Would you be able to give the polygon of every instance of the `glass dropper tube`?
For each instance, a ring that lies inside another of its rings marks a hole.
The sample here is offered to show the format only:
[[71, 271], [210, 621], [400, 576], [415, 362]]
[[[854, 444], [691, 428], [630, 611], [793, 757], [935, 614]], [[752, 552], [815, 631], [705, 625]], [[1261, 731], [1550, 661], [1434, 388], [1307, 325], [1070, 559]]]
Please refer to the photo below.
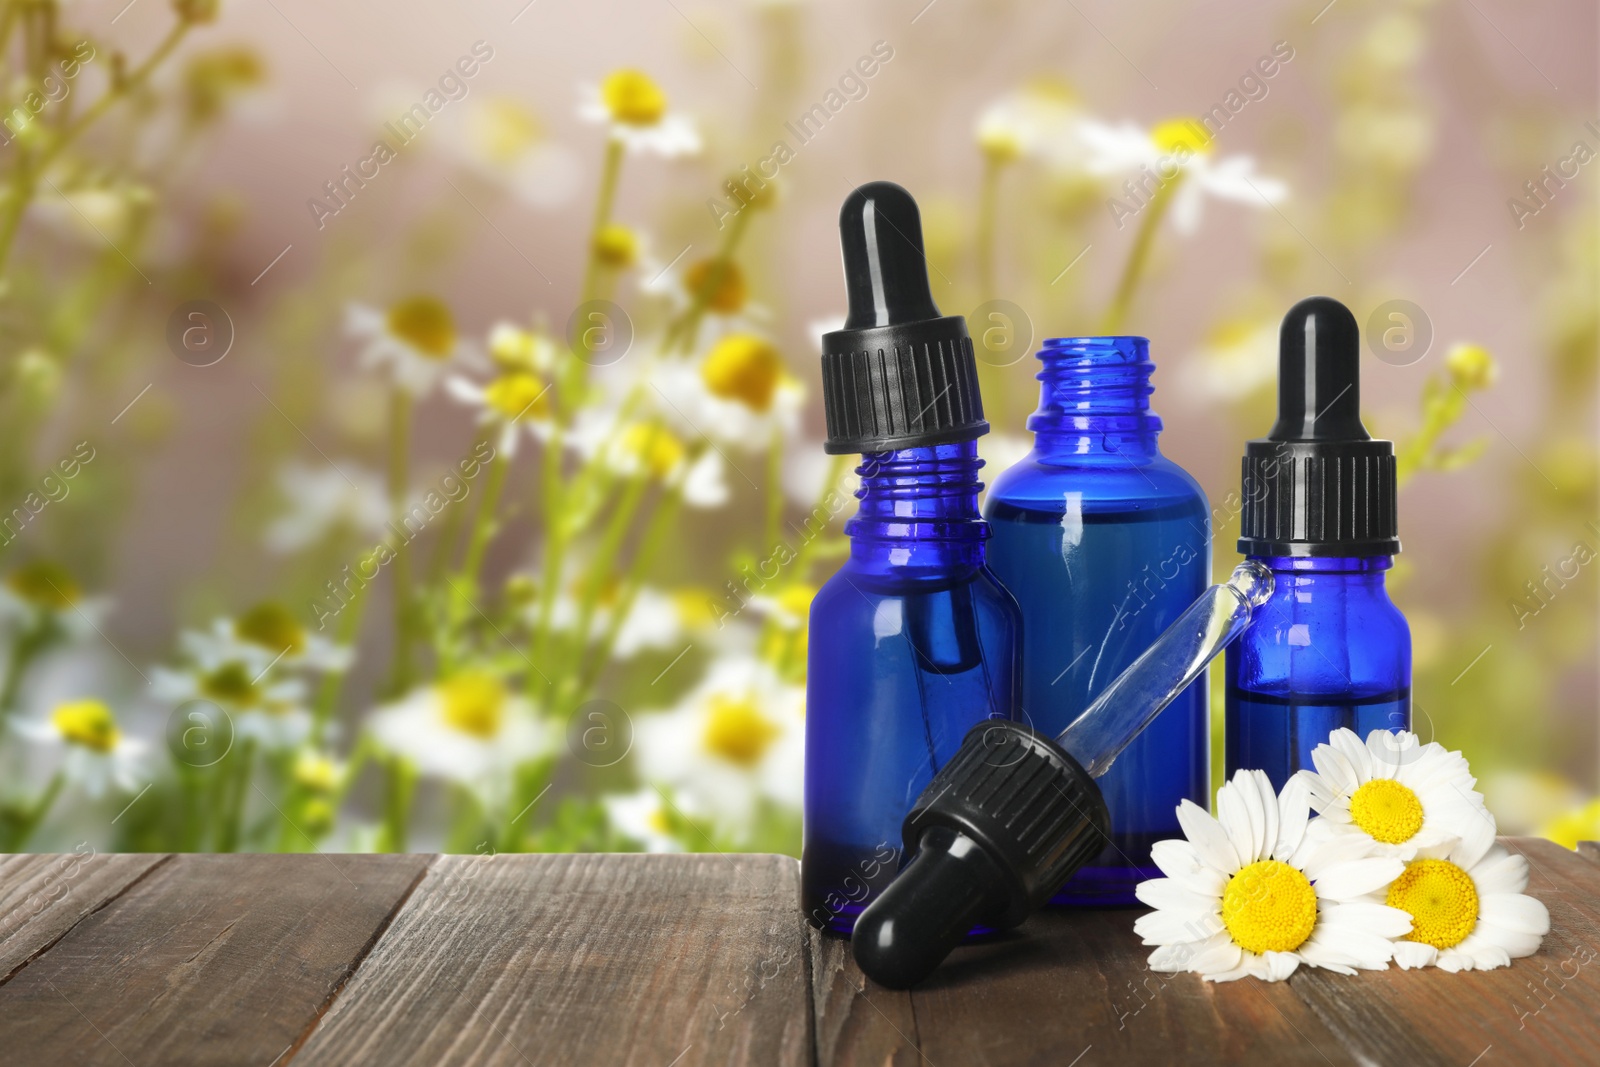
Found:
[[1208, 588], [1162, 635], [1100, 693], [1093, 703], [1057, 736], [1057, 743], [1073, 756], [1092, 777], [1102, 777], [1116, 758], [1172, 700], [1176, 698], [1249, 623], [1253, 610], [1265, 603], [1273, 593], [1273, 572], [1260, 562], [1248, 560], [1237, 566], [1228, 581]]

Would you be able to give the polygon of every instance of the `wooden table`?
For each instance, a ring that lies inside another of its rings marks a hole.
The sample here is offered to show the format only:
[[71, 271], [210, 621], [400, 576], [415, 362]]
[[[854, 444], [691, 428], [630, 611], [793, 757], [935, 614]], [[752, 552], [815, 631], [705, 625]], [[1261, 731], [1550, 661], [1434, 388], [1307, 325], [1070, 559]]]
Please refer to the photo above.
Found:
[[0, 1065], [97, 1064], [138, 1067], [175, 1064], [630, 1064], [677, 1067], [693, 1064], [1167, 1064], [1232, 1063], [1477, 1065], [1600, 1062], [1600, 851], [1568, 852], [1544, 840], [1509, 839], [1532, 863], [1532, 891], [1549, 905], [1553, 928], [1538, 956], [1486, 974], [1381, 971], [1352, 978], [1306, 969], [1277, 986], [1248, 981], [1222, 985], [1151, 973], [1131, 928], [1135, 910], [1046, 913], [1002, 941], [958, 951], [936, 977], [909, 995], [866, 984], [841, 943], [815, 936], [797, 915], [797, 863], [781, 856], [45, 855], [0, 858]]

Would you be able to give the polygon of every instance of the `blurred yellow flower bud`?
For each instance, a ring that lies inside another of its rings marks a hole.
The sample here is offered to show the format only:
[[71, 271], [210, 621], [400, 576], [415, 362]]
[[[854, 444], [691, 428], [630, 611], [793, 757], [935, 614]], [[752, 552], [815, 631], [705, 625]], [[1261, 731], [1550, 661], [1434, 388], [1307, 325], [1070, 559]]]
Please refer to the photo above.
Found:
[[622, 269], [630, 266], [635, 262], [638, 251], [638, 241], [634, 232], [628, 227], [619, 223], [608, 223], [595, 235], [593, 253], [600, 263], [615, 269]]
[[746, 289], [742, 272], [735, 262], [717, 257], [694, 262], [685, 271], [685, 287], [689, 293], [701, 295], [710, 310], [723, 314], [733, 314], [743, 308], [746, 298]]
[[535, 376], [524, 373], [510, 373], [497, 378], [486, 387], [484, 393], [484, 403], [502, 418], [509, 421], [531, 418], [544, 418], [548, 409], [548, 386]]
[[35, 560], [16, 569], [7, 576], [6, 583], [10, 590], [19, 597], [37, 606], [56, 611], [64, 611], [76, 604], [81, 594], [78, 584], [68, 572], [58, 564], [45, 560]]
[[87, 699], [60, 704], [51, 714], [51, 722], [60, 732], [64, 740], [102, 753], [109, 752], [115, 747], [121, 733], [109, 707], [99, 700]]
[[1481, 390], [1493, 384], [1498, 376], [1498, 365], [1490, 353], [1482, 346], [1470, 344], [1456, 344], [1447, 355], [1446, 364], [1453, 383], [1465, 391]]
[[706, 356], [701, 368], [702, 378], [708, 390], [715, 396], [740, 402], [757, 412], [769, 410], [783, 371], [782, 360], [776, 348], [767, 340], [748, 334], [732, 334], [719, 341]]
[[239, 639], [250, 642], [275, 653], [300, 651], [306, 643], [306, 632], [288, 609], [275, 602], [265, 602], [255, 606], [234, 620], [233, 629]]
[[456, 337], [453, 317], [447, 305], [434, 296], [418, 295], [401, 300], [388, 311], [387, 325], [390, 332], [425, 356], [441, 360], [448, 358], [455, 347]]
[[173, 0], [173, 8], [177, 15], [184, 21], [197, 24], [211, 23], [217, 19], [220, 9], [220, 0]]
[[1158, 124], [1151, 132], [1152, 141], [1165, 153], [1171, 154], [1185, 148], [1196, 155], [1210, 152], [1213, 141], [1203, 125], [1193, 117], [1172, 118]]
[[293, 773], [296, 784], [313, 792], [322, 793], [332, 792], [337, 788], [341, 774], [340, 766], [335, 760], [324, 754], [309, 750], [302, 750], [297, 757]]
[[649, 76], [635, 69], [623, 69], [606, 76], [601, 88], [602, 100], [615, 122], [638, 126], [654, 126], [666, 112], [667, 102], [664, 93]]
[[625, 454], [639, 462], [646, 473], [658, 478], [665, 478], [671, 475], [685, 459], [687, 450], [683, 442], [670, 431], [660, 426], [641, 423], [636, 423], [627, 427], [622, 434], [620, 444]]

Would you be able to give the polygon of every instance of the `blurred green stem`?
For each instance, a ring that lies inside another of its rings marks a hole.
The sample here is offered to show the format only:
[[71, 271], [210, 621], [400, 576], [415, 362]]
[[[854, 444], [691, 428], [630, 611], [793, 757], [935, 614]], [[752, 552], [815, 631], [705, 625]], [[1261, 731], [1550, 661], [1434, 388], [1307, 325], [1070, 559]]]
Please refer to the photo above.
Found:
[[612, 137], [608, 140], [602, 166], [600, 184], [587, 252], [587, 258], [580, 303], [586, 303], [595, 298], [597, 291], [596, 287], [601, 265], [598, 258], [599, 240], [601, 233], [610, 221], [626, 145], [620, 138]]
[[36, 622], [13, 635], [3, 680], [0, 684], [0, 722], [15, 708], [21, 683], [30, 664], [47, 643], [46, 626], [41, 622]]
[[403, 692], [411, 684], [413, 619], [412, 586], [412, 559], [409, 545], [403, 539], [407, 491], [410, 425], [413, 401], [405, 390], [396, 387], [391, 394], [390, 430], [388, 466], [388, 489], [394, 534], [402, 539], [395, 546], [394, 620], [395, 638], [394, 663], [389, 686], [391, 693]]
[[216, 851], [224, 853], [234, 852], [238, 848], [245, 811], [245, 796], [254, 770], [255, 740], [247, 739], [240, 744], [237, 769], [232, 775], [224, 777], [225, 787], [219, 823]]
[[1100, 332], [1105, 335], [1115, 335], [1121, 332], [1135, 293], [1147, 267], [1154, 236], [1177, 188], [1183, 177], [1181, 170], [1174, 178], [1159, 188], [1144, 207], [1144, 216], [1112, 301], [1102, 321]]
[[724, 232], [723, 239], [702, 282], [691, 295], [690, 303], [679, 318], [668, 326], [663, 343], [663, 350], [669, 352], [676, 348], [684, 354], [692, 354], [700, 323], [707, 307], [722, 285], [728, 268], [733, 262], [733, 256], [744, 234], [751, 211], [747, 209], [739, 212]]
[[57, 771], [52, 777], [36, 801], [17, 825], [12, 840], [8, 845], [7, 852], [21, 852], [25, 850], [27, 843], [52, 808], [61, 791], [65, 781], [63, 772]]
[[[322, 679], [316, 703], [313, 710], [312, 746], [320, 746], [324, 741], [327, 727], [336, 710], [344, 681], [349, 672], [348, 668], [342, 671], [326, 671]], [[336, 640], [338, 644], [354, 648], [359, 635], [361, 621], [367, 598], [364, 591], [356, 591], [343, 609]]]
[[402, 852], [406, 850], [409, 815], [416, 782], [416, 774], [406, 761], [398, 757], [391, 757], [385, 765], [386, 778], [384, 788], [384, 820], [380, 834], [378, 847], [379, 851]]
[[779, 540], [784, 501], [782, 481], [783, 437], [781, 429], [773, 429], [767, 458], [766, 487], [765, 543], [762, 547], [762, 553], [771, 552], [776, 548]]
[[[464, 597], [476, 596], [478, 579], [487, 546], [498, 529], [497, 511], [509, 464], [504, 449], [498, 449], [491, 463], [479, 507], [474, 517], [461, 570], [461, 577], [465, 585]], [[470, 607], [470, 602], [462, 607]]]

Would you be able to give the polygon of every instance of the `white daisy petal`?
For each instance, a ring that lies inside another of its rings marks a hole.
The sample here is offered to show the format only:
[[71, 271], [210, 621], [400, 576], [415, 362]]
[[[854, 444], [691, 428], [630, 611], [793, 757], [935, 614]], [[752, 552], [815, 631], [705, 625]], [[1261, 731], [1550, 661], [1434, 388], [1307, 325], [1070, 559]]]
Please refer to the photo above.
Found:
[[1404, 864], [1400, 860], [1387, 858], [1370, 858], [1333, 864], [1322, 870], [1315, 880], [1314, 887], [1319, 898], [1335, 900], [1349, 900], [1378, 890], [1394, 880], [1404, 871]]
[[1549, 932], [1550, 922], [1548, 909], [1543, 903], [1530, 896], [1519, 894], [1494, 894], [1480, 898], [1479, 921], [1499, 927], [1509, 932], [1543, 936]]
[[[1186, 836], [1193, 845], [1200, 860], [1224, 874], [1231, 874], [1238, 870], [1242, 865], [1226, 831], [1210, 814], [1186, 798], [1180, 803], [1177, 813], [1180, 824]], [[1221, 792], [1230, 788], [1225, 785], [1219, 792], [1219, 809]]]
[[1438, 951], [1433, 946], [1418, 942], [1406, 941], [1397, 941], [1394, 946], [1394, 961], [1401, 969], [1410, 969], [1433, 966], [1437, 959]]

